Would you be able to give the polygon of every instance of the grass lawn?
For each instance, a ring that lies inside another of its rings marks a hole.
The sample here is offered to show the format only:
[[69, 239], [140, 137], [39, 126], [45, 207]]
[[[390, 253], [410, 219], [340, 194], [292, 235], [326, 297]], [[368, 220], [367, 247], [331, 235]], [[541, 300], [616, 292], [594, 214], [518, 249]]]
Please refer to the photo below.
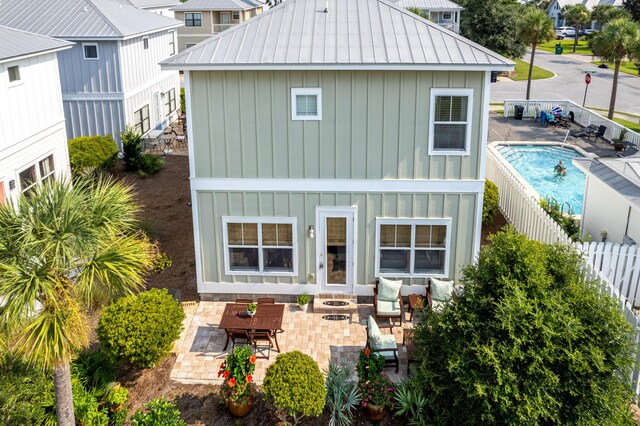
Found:
[[619, 124], [635, 132], [640, 133], [640, 124], [637, 122], [632, 121], [615, 117], [612, 120]]
[[[566, 38], [562, 40], [552, 40], [546, 43], [539, 44], [537, 48], [543, 50], [553, 53], [555, 52], [555, 44], [560, 43], [564, 49], [562, 54], [573, 53], [573, 49], [574, 39], [568, 39]], [[591, 50], [588, 45], [587, 41], [583, 40], [579, 40], [576, 50], [576, 53], [583, 54], [592, 54]]]
[[[529, 67], [529, 63], [518, 59], [515, 59], [516, 64], [515, 69], [516, 74], [510, 78], [516, 81], [527, 80], [528, 73]], [[538, 67], [534, 65], [532, 76], [532, 80], [543, 79], [549, 78], [555, 75], [554, 73], [545, 69]]]
[[[628, 61], [622, 61], [621, 64], [620, 68], [620, 72], [621, 72], [635, 76], [638, 76], [638, 69], [634, 64], [634, 62]], [[607, 64], [612, 71], [614, 68], [614, 64], [610, 62]], [[595, 61], [590, 63], [596, 65], [600, 65], [603, 61]]]

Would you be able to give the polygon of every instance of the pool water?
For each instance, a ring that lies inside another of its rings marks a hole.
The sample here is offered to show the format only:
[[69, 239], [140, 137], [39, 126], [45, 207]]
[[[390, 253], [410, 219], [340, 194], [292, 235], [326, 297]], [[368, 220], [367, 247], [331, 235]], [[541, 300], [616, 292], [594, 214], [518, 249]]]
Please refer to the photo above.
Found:
[[[574, 150], [557, 146], [535, 145], [504, 145], [499, 147], [499, 152], [533, 188], [543, 198], [553, 198], [562, 206], [565, 213], [569, 208], [572, 215], [582, 215], [583, 200], [586, 178], [585, 174], [573, 165], [571, 159], [583, 156]], [[561, 159], [567, 171], [566, 176], [561, 176], [554, 172], [554, 167]]]

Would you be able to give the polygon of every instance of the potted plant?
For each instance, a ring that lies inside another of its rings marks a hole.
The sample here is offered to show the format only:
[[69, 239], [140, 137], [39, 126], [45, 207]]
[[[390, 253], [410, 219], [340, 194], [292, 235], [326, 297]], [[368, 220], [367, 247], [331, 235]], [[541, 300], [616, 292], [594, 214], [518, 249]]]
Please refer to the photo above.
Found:
[[297, 303], [298, 303], [302, 311], [306, 311], [308, 306], [308, 304], [310, 301], [310, 297], [307, 293], [303, 293], [297, 296]]
[[220, 395], [226, 402], [227, 406], [233, 415], [240, 417], [247, 415], [251, 409], [255, 392], [255, 388], [252, 375], [255, 370], [256, 357], [251, 354], [251, 348], [248, 346], [237, 346], [221, 365], [218, 373], [218, 377], [223, 377], [224, 381], [220, 389]]
[[106, 399], [106, 403], [108, 404], [110, 411], [115, 413], [119, 411], [123, 408], [124, 404], [127, 400], [128, 394], [128, 389], [124, 387], [117, 383], [108, 393]]
[[384, 363], [384, 357], [374, 353], [368, 347], [360, 351], [357, 368], [359, 383], [359, 389], [362, 396], [361, 406], [363, 407], [365, 414], [371, 420], [378, 421], [384, 418], [395, 405], [394, 394], [394, 386], [390, 379], [383, 373]]
[[250, 316], [254, 316], [257, 309], [257, 304], [254, 302], [252, 302], [248, 304], [247, 309], [247, 314]]

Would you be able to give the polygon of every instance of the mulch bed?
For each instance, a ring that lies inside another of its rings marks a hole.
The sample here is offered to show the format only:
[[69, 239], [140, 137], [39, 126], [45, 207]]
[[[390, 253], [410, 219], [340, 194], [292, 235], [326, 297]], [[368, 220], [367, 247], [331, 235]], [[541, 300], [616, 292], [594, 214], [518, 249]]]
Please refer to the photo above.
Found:
[[490, 243], [488, 237], [493, 234], [497, 233], [499, 231], [508, 224], [507, 220], [504, 217], [500, 211], [498, 211], [495, 216], [494, 220], [491, 224], [483, 225], [481, 233], [481, 246], [484, 246]]

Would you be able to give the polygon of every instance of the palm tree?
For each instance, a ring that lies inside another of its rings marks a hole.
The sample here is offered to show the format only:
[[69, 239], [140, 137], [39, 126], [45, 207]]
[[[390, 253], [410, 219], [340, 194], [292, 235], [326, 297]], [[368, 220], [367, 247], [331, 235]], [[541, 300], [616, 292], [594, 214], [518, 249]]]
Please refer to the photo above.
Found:
[[56, 399], [56, 415], [59, 426], [75, 426], [70, 374], [70, 359], [88, 343], [87, 313], [93, 304], [119, 295], [131, 293], [140, 288], [149, 266], [151, 247], [145, 237], [136, 231], [138, 207], [133, 203], [133, 189], [111, 179], [102, 178], [95, 181], [68, 182], [50, 180], [34, 188], [31, 193], [21, 196], [17, 202], [0, 207], [0, 302], [0, 327], [8, 336], [8, 346], [27, 361], [53, 370]]
[[634, 56], [639, 42], [640, 44], [638, 25], [634, 22], [627, 18], [619, 18], [611, 21], [603, 27], [602, 31], [599, 32], [593, 37], [591, 45], [594, 54], [600, 57], [604, 60], [614, 63], [614, 74], [613, 83], [608, 114], [608, 119], [613, 119], [615, 109], [615, 105], [620, 66], [623, 59], [629, 56]]
[[589, 23], [591, 19], [591, 15], [584, 5], [580, 4], [576, 5], [565, 6], [562, 11], [566, 23], [574, 27], [575, 31], [573, 53], [577, 52], [576, 51], [579, 35], [579, 31], [582, 25]]
[[518, 21], [518, 33], [522, 42], [531, 46], [531, 57], [529, 67], [527, 84], [526, 99], [530, 99], [530, 93], [532, 74], [534, 64], [534, 60], [537, 44], [546, 42], [552, 39], [555, 35], [552, 20], [545, 12], [532, 6], [528, 6]]

